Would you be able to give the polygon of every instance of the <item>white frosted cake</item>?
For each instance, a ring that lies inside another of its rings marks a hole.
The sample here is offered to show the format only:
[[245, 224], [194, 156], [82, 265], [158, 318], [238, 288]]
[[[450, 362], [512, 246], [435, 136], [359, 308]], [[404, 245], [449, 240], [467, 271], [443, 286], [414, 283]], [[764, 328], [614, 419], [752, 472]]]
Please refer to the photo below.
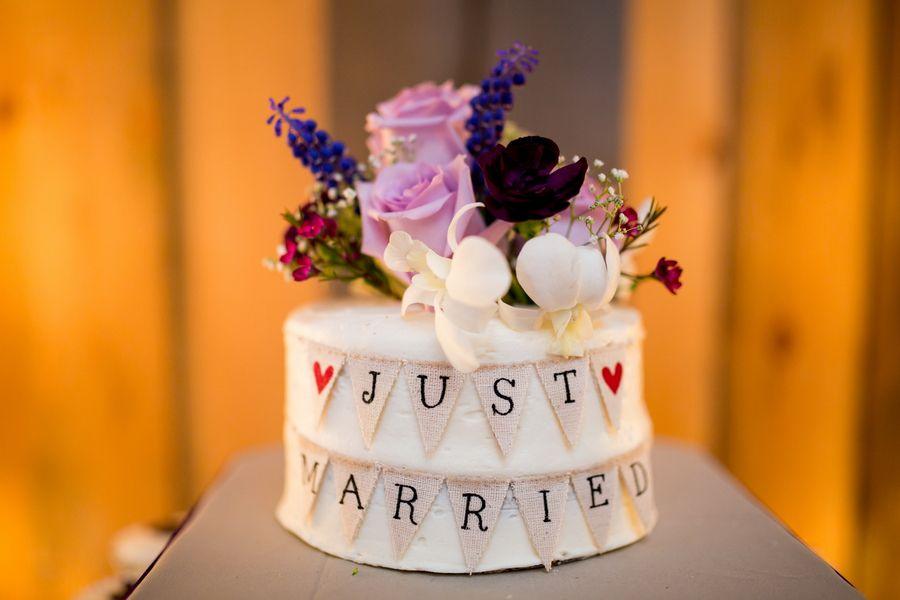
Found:
[[[379, 477], [369, 498], [361, 498], [364, 509], [355, 539], [347, 537], [339, 501], [347, 482], [337, 479], [336, 469], [317, 465], [314, 456], [337, 456], [383, 468], [467, 479], [478, 476], [507, 482], [561, 473], [566, 479], [560, 529], [551, 560], [567, 560], [589, 556], [627, 545], [643, 537], [656, 523], [647, 453], [653, 432], [642, 397], [641, 321], [633, 309], [611, 309], [588, 343], [588, 359], [610, 356], [622, 365], [617, 393], [621, 406], [613, 409], [601, 394], [613, 397], [600, 369], [600, 379], [592, 375], [585, 383], [580, 428], [575, 444], [569, 442], [533, 364], [560, 359], [546, 354], [549, 332], [514, 332], [495, 319], [475, 341], [486, 370], [498, 365], [525, 366], [516, 385], [526, 388], [518, 426], [506, 456], [501, 450], [474, 382], [477, 371], [464, 379], [437, 448], [426, 456], [414, 406], [422, 398], [410, 396], [408, 379], [416, 368], [405, 361], [447, 363], [434, 334], [433, 316], [426, 313], [403, 319], [396, 304], [317, 305], [294, 312], [285, 323], [287, 398], [285, 429], [286, 488], [276, 514], [281, 523], [304, 541], [328, 553], [357, 562], [400, 569], [455, 573], [492, 571], [534, 566], [544, 562], [531, 538], [512, 489], [504, 490], [499, 516], [475, 566], [467, 564], [446, 482], [441, 484], [429, 510], [418, 506], [412, 516], [419, 526], [402, 555], [393, 547], [389, 523], [398, 512], [398, 498], [386, 503], [384, 476]], [[346, 369], [354, 356], [373, 356], [402, 362], [369, 447], [365, 443], [357, 413], [364, 396], [356, 394]], [[311, 351], [319, 356], [332, 350], [345, 355], [347, 364], [333, 374], [327, 406], [320, 406]], [[609, 504], [591, 509], [590, 500], [580, 508], [571, 477], [600, 475], [593, 478], [594, 504]], [[585, 514], [593, 510], [603, 511], [609, 525], [599, 544]], [[493, 405], [505, 413], [510, 402], [498, 396]], [[399, 502], [401, 519], [408, 519], [409, 505]], [[345, 504], [356, 504], [357, 495], [343, 494]], [[309, 492], [315, 486], [316, 498], [310, 508]], [[469, 509], [481, 508], [481, 502], [470, 502]], [[641, 495], [632, 499], [629, 489]]]
[[641, 270], [634, 251], [646, 246], [666, 209], [651, 198], [636, 206], [624, 192], [628, 171], [577, 155], [567, 161], [553, 139], [524, 133], [507, 122], [515, 88], [524, 85], [539, 62], [537, 50], [518, 42], [502, 52], [480, 85], [422, 82], [377, 105], [366, 119], [368, 161], [358, 161], [289, 98], [270, 102], [269, 125], [316, 180], [305, 203], [281, 215], [286, 223], [277, 258], [266, 263], [287, 279], [353, 282], [392, 300], [364, 300], [307, 307], [292, 313], [284, 327], [286, 352], [285, 489], [276, 513], [281, 524], [307, 543], [330, 554], [361, 563], [398, 569], [450, 573], [475, 573], [539, 566], [601, 554], [646, 536], [656, 523], [650, 452], [652, 429], [642, 394], [641, 316], [624, 305], [637, 286], [654, 280], [674, 295], [681, 286], [679, 262], [662, 256], [651, 270]]

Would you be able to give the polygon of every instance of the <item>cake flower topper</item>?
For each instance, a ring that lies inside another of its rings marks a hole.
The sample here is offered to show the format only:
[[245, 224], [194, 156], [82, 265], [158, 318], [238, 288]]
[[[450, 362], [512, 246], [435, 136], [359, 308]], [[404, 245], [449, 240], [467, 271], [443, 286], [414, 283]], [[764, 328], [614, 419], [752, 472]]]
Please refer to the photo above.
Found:
[[566, 162], [553, 139], [525, 134], [506, 119], [514, 104], [513, 89], [524, 85], [538, 63], [537, 51], [518, 43], [498, 54], [498, 62], [479, 86], [421, 83], [378, 105], [367, 119], [369, 162], [361, 164], [313, 120], [304, 118], [304, 109], [289, 107], [289, 98], [270, 102], [269, 124], [316, 180], [304, 205], [282, 214], [287, 224], [277, 258], [266, 263], [296, 282], [313, 278], [362, 283], [386, 296], [402, 300], [400, 310], [405, 316], [414, 305], [433, 311], [436, 337], [452, 365], [465, 373], [479, 367], [477, 338], [494, 318], [514, 330], [546, 330], [549, 354], [582, 356], [609, 303], [624, 299], [641, 283], [655, 279], [674, 295], [681, 287], [682, 268], [675, 259], [661, 257], [647, 273], [636, 270], [635, 251], [645, 246], [666, 210], [651, 199], [638, 206], [630, 203], [622, 189], [629, 173], [582, 157]]

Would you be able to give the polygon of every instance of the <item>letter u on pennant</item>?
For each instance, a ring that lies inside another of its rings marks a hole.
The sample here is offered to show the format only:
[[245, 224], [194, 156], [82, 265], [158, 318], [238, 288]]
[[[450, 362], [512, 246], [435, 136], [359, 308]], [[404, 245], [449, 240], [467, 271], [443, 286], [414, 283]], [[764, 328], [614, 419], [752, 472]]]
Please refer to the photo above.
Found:
[[430, 455], [437, 447], [442, 437], [463, 383], [463, 375], [448, 365], [439, 365], [410, 363], [407, 368], [408, 391], [417, 420], [426, 455]]

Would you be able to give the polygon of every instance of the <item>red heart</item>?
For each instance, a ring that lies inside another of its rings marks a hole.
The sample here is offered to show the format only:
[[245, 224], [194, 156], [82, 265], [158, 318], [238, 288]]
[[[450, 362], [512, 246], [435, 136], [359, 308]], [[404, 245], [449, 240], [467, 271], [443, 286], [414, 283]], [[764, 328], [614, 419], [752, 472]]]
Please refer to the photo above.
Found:
[[314, 373], [319, 394], [321, 394], [331, 380], [334, 374], [334, 367], [329, 365], [323, 374], [320, 364], [317, 360], [313, 366]]
[[602, 372], [602, 376], [605, 382], [612, 392], [613, 394], [617, 393], [621, 383], [623, 372], [622, 364], [617, 362], [614, 371], [610, 371], [607, 367], [603, 367]]

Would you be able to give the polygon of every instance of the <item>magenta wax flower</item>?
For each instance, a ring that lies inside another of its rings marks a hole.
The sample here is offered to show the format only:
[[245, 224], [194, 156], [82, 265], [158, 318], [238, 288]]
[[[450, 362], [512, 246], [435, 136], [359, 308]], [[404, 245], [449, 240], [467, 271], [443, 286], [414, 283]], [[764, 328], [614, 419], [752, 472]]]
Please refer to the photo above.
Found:
[[559, 213], [569, 207], [569, 201], [577, 195], [583, 183], [587, 169], [587, 160], [583, 157], [576, 163], [558, 168], [559, 149], [556, 143], [546, 137], [530, 136], [514, 140], [506, 148], [499, 143], [478, 157], [488, 195], [485, 199], [486, 208], [495, 217], [504, 221], [513, 222], [547, 218]]
[[301, 215], [301, 221], [297, 229], [299, 235], [308, 239], [315, 239], [319, 237], [333, 237], [337, 231], [337, 225], [334, 219], [326, 218], [313, 211], [311, 207], [307, 206], [303, 211]]
[[640, 220], [637, 212], [634, 208], [626, 206], [618, 211], [615, 218], [621, 232], [628, 238], [635, 238], [640, 232]]
[[305, 255], [298, 255], [296, 259], [295, 267], [292, 272], [292, 276], [295, 281], [304, 281], [317, 274], [317, 270], [314, 266], [309, 256]]
[[279, 261], [284, 264], [289, 265], [293, 262], [297, 254], [297, 239], [298, 232], [296, 227], [290, 225], [285, 232], [284, 237], [284, 253], [279, 257]]
[[651, 277], [661, 282], [672, 294], [676, 294], [677, 290], [683, 285], [680, 280], [683, 270], [678, 264], [676, 260], [668, 260], [664, 257], [661, 257], [651, 275]]

